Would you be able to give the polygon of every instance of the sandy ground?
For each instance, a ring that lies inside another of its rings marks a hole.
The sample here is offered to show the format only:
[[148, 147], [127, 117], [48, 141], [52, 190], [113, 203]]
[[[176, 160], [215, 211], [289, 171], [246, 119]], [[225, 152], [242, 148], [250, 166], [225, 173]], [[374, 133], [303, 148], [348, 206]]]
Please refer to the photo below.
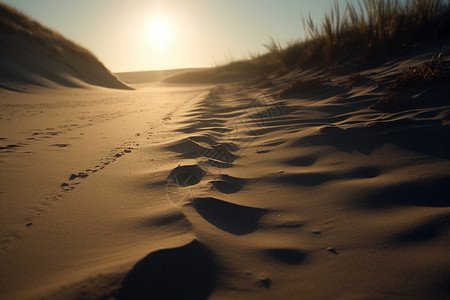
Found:
[[[134, 92], [100, 89], [85, 90], [77, 89], [47, 89], [37, 90], [32, 94], [1, 92], [1, 133], [0, 226], [2, 256], [0, 290], [3, 299], [16, 298], [10, 292], [33, 295], [35, 288], [64, 283], [54, 278], [69, 277], [68, 282], [82, 278], [75, 275], [80, 269], [84, 272], [97, 265], [96, 260], [111, 255], [109, 263], [116, 261], [118, 252], [127, 245], [133, 226], [141, 236], [136, 241], [149, 240], [146, 221], [146, 210], [153, 209], [154, 197], [167, 202], [164, 189], [159, 196], [152, 193], [147, 184], [156, 174], [167, 177], [163, 172], [165, 164], [175, 164], [165, 152], [153, 153], [151, 145], [162, 141], [171, 136], [167, 124], [178, 110], [188, 105], [206, 92], [207, 88], [178, 87], [174, 88], [154, 85]], [[150, 251], [144, 247], [140, 253], [141, 257]], [[161, 238], [155, 237], [159, 245], [166, 245]], [[115, 236], [121, 231], [123, 236], [114, 242]], [[169, 229], [167, 239], [174, 238]], [[89, 189], [87, 183], [96, 181]], [[131, 158], [134, 163], [124, 163]], [[99, 227], [93, 225], [97, 219]], [[144, 192], [136, 194], [132, 190]]]
[[349, 89], [345, 76], [334, 75], [319, 89], [279, 98], [276, 94], [294, 78], [305, 77], [302, 73], [288, 75], [268, 83], [214, 86], [140, 85], [133, 92], [101, 89], [41, 89], [29, 94], [0, 91], [0, 162], [2, 171], [0, 175], [0, 299], [229, 299], [448, 299], [450, 295], [450, 113], [448, 82], [413, 91], [411, 106], [396, 112], [380, 112], [368, 108], [382, 95], [384, 85], [402, 70], [420, 64], [435, 52], [426, 52], [362, 72], [364, 82]]

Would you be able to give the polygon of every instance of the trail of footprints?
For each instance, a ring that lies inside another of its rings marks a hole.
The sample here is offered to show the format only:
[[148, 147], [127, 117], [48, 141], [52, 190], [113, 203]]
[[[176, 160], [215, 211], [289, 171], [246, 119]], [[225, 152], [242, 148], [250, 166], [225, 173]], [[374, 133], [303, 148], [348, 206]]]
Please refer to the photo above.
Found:
[[[206, 186], [222, 194], [234, 194], [239, 192], [247, 182], [247, 180], [222, 173], [223, 170], [233, 167], [235, 160], [239, 158], [238, 152], [240, 148], [231, 140], [227, 134], [230, 130], [227, 126], [225, 121], [232, 111], [218, 98], [222, 97], [223, 88], [219, 87], [211, 92], [186, 115], [190, 118], [183, 123], [179, 131], [189, 135], [168, 146], [167, 150], [179, 153], [180, 158], [196, 159], [197, 163], [193, 165], [180, 165], [171, 171], [167, 179], [167, 191], [168, 197], [175, 205], [182, 206], [189, 204], [206, 220], [218, 228], [236, 235], [247, 234], [256, 230], [258, 221], [268, 210], [233, 203], [213, 197], [200, 197], [200, 190]], [[206, 184], [204, 179], [209, 180]]]
[[[122, 157], [130, 153], [139, 146], [139, 138], [147, 136], [147, 139], [154, 134], [150, 130], [142, 133], [137, 133], [134, 141], [130, 141], [125, 143], [121, 146], [111, 150], [110, 154], [103, 159], [97, 164], [94, 167], [86, 169], [82, 171], [68, 174], [67, 178], [58, 185], [60, 187], [47, 194], [44, 200], [39, 201], [33, 208], [36, 214], [34, 217], [28, 216], [27, 221], [24, 225], [25, 228], [31, 228], [35, 221], [35, 217], [41, 216], [45, 211], [45, 207], [50, 207], [54, 202], [59, 200], [64, 197], [65, 194], [72, 191], [81, 184], [84, 179], [102, 170]], [[22, 235], [22, 229], [16, 229], [0, 241], [0, 250], [8, 249], [12, 241]], [[54, 145], [60, 147], [67, 147], [64, 145]], [[0, 196], [2, 196], [4, 192], [0, 192]], [[150, 129], [154, 129], [152, 125]]]
[[[217, 228], [235, 236], [240, 236], [253, 233], [260, 228], [260, 219], [274, 211], [261, 207], [245, 206], [238, 194], [251, 179], [239, 178], [223, 172], [233, 167], [235, 162], [240, 156], [242, 141], [237, 139], [234, 141], [229, 139], [229, 130], [226, 123], [221, 121], [227, 119], [231, 112], [224, 107], [229, 104], [220, 100], [221, 89], [214, 91], [189, 114], [191, 118], [180, 131], [190, 135], [186, 138], [182, 138], [173, 144], [168, 146], [167, 150], [179, 153], [179, 157], [185, 159], [195, 159], [197, 163], [189, 165], [179, 165], [170, 172], [167, 179], [167, 191], [168, 197], [174, 204], [183, 208], [187, 206], [192, 208], [205, 220]], [[259, 250], [257, 255], [263, 256], [285, 265], [300, 265], [309, 258], [309, 253], [303, 250], [285, 246], [275, 245], [277, 246]], [[273, 280], [268, 274], [253, 270], [243, 269], [243, 275], [249, 283], [263, 289], [270, 289]], [[216, 194], [222, 194], [224, 199], [231, 197], [237, 200], [232, 202], [221, 199]], [[269, 152], [266, 150], [259, 150], [258, 154], [263, 154]], [[292, 228], [300, 227], [297, 220]], [[244, 140], [244, 147], [249, 144]], [[247, 129], [252, 132], [252, 127]], [[238, 107], [236, 111], [241, 111]]]
[[132, 152], [136, 148], [133, 148], [139, 146], [139, 143], [134, 142], [129, 146], [124, 145], [124, 146], [118, 148], [93, 167], [76, 173], [71, 173], [68, 177], [66, 181], [62, 182], [60, 186], [62, 192], [68, 192], [74, 190], [76, 186], [80, 184], [82, 180], [88, 177], [93, 174], [98, 172], [102, 170], [112, 163], [116, 161], [123, 156]]
[[[219, 229], [237, 236], [249, 234], [259, 229], [260, 219], [265, 216], [264, 226], [272, 226], [286, 230], [295, 230], [303, 228], [304, 224], [299, 220], [299, 216], [288, 217], [280, 223], [279, 219], [272, 219], [273, 211], [260, 207], [251, 207], [243, 205], [239, 193], [252, 179], [237, 178], [224, 171], [233, 167], [241, 151], [253, 141], [245, 140], [241, 136], [256, 136], [282, 128], [288, 129], [283, 122], [292, 123], [291, 119], [296, 116], [292, 109], [276, 107], [275, 113], [264, 113], [272, 108], [263, 105], [259, 106], [256, 114], [251, 114], [243, 108], [242, 102], [248, 103], [249, 99], [236, 100], [232, 103], [226, 101], [227, 92], [220, 88], [214, 90], [186, 116], [191, 118], [184, 122], [179, 130], [188, 136], [167, 147], [167, 150], [179, 153], [179, 157], [185, 159], [195, 159], [197, 163], [189, 165], [180, 165], [171, 171], [167, 179], [167, 191], [169, 199], [176, 205], [183, 207], [191, 207], [205, 220]], [[261, 249], [258, 255], [262, 255], [286, 265], [300, 265], [307, 261], [312, 253], [301, 248], [275, 244], [273, 248]], [[345, 174], [335, 173], [331, 169], [329, 174], [320, 174], [320, 178], [326, 180], [334, 180], [341, 177], [370, 179], [379, 175], [378, 169], [368, 166]], [[318, 184], [314, 175], [302, 173], [297, 174], [280, 172], [275, 176], [281, 184], [291, 183], [309, 185]], [[248, 131], [240, 131], [234, 140], [230, 139], [230, 130], [224, 120], [230, 120], [229, 115], [248, 123], [243, 127], [238, 128]], [[313, 155], [300, 157], [286, 162], [289, 167], [301, 167], [306, 168], [313, 165], [317, 162], [317, 157]], [[263, 155], [272, 150], [266, 149], [284, 142], [277, 141], [270, 144], [261, 145], [265, 148], [256, 150], [256, 155]], [[331, 245], [324, 248], [321, 242], [320, 249], [327, 252], [331, 255], [339, 255], [339, 250]], [[262, 288], [270, 288], [272, 279], [267, 276], [260, 278], [259, 283]], [[314, 239], [322, 237], [322, 230], [318, 228], [310, 228], [309, 233]], [[229, 105], [236, 104], [235, 110], [229, 109]], [[220, 194], [224, 195], [222, 200], [215, 196]], [[258, 120], [263, 120], [265, 124], [257, 124]], [[253, 275], [251, 271], [246, 271], [247, 276]], [[223, 199], [237, 199], [231, 202]], [[300, 113], [299, 119], [305, 118]], [[283, 213], [278, 210], [277, 214]], [[229, 197], [236, 194], [234, 198]]]
[[[116, 148], [111, 151], [109, 155], [102, 159], [99, 163], [92, 167], [76, 173], [71, 173], [67, 178], [67, 180], [63, 181], [60, 185], [60, 192], [68, 192], [74, 190], [76, 186], [80, 184], [82, 180], [104, 169], [111, 164], [115, 162], [122, 157], [126, 155], [131, 153], [134, 149], [140, 145], [139, 140], [143, 138], [150, 139], [154, 133], [155, 127], [149, 122], [149, 127], [150, 129], [142, 133], [136, 133], [133, 141], [129, 141], [122, 144], [122, 146]], [[53, 146], [62, 147], [67, 147], [67, 144], [56, 144]], [[62, 198], [62, 193], [57, 196]]]
[[[69, 124], [65, 124], [54, 127], [40, 128], [33, 129], [28, 132], [19, 132], [22, 134], [30, 134], [24, 140], [13, 143], [6, 137], [0, 137], [0, 153], [12, 153], [35, 142], [40, 142], [45, 141], [54, 137], [63, 135], [81, 129], [125, 116], [131, 114], [140, 112], [140, 110], [132, 110], [134, 111], [125, 112], [103, 113], [90, 116], [83, 116], [77, 117], [78, 121], [69, 121]], [[66, 147], [71, 145], [67, 143], [62, 144], [55, 144], [49, 145], [56, 147]], [[80, 131], [79, 135], [84, 135], [84, 133]], [[28, 154], [32, 152], [24, 152]], [[3, 140], [7, 143], [2, 143]]]

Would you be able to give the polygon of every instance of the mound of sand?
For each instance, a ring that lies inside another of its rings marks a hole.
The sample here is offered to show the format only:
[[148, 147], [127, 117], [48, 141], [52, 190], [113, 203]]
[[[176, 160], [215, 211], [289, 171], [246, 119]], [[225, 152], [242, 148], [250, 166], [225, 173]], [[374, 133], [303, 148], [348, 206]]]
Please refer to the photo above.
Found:
[[24, 90], [26, 85], [50, 86], [55, 84], [70, 87], [79, 87], [87, 84], [118, 89], [131, 89], [116, 77], [89, 51], [50, 29], [45, 27], [27, 16], [0, 2], [0, 88], [12, 90]]
[[165, 78], [169, 78], [176, 75], [188, 72], [199, 71], [204, 70], [201, 68], [188, 68], [184, 69], [163, 70], [149, 71], [145, 71], [125, 72], [115, 73], [116, 76], [124, 82], [131, 84], [148, 83], [156, 82], [160, 81], [164, 81]]
[[190, 83], [190, 84], [201, 83], [206, 84], [211, 83], [215, 84], [237, 82], [246, 80], [257, 77], [264, 73], [272, 71], [276, 68], [276, 65], [269, 63], [267, 59], [264, 63], [258, 63], [250, 61], [237, 61], [229, 64], [206, 69], [194, 70], [189, 70], [170, 75], [163, 79], [164, 82], [181, 84]]

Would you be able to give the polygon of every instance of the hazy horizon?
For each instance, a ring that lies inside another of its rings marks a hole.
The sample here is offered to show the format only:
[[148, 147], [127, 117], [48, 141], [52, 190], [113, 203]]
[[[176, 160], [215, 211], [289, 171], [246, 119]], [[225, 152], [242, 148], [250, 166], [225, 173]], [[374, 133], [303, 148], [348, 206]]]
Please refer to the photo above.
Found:
[[[209, 67], [235, 59], [245, 58], [252, 54], [260, 54], [266, 51], [264, 44], [272, 37], [282, 43], [303, 38], [302, 14], [306, 16], [310, 13], [317, 22], [333, 5], [333, 0], [314, 2], [304, 0], [264, 1], [230, 1], [224, 2], [216, 0], [208, 1], [201, 0], [185, 1], [152, 1], [134, 0], [125, 2], [100, 0], [95, 2], [84, 0], [78, 2], [42, 0], [31, 1], [23, 0], [7, 0], [3, 2], [16, 8], [38, 21], [90, 50], [113, 72], [125, 72]], [[339, 0], [342, 8], [347, 1]]]

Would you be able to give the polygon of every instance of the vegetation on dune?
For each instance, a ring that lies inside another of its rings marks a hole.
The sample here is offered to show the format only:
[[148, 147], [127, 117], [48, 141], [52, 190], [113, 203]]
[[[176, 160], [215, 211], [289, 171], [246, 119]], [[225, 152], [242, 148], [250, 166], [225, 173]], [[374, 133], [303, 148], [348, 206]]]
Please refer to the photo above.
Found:
[[273, 60], [277, 61], [279, 66], [287, 70], [311, 66], [320, 63], [330, 64], [334, 63], [341, 64], [357, 63], [363, 65], [374, 58], [378, 59], [396, 54], [409, 48], [416, 43], [449, 35], [450, 31], [450, 1], [434, 0], [361, 0], [356, 4], [347, 3], [346, 8], [342, 11], [337, 2], [319, 25], [312, 20], [311, 16], [303, 17], [303, 23], [307, 36], [305, 40], [289, 44], [284, 48], [273, 39], [266, 45]]
[[[341, 10], [337, 2], [321, 23], [317, 25], [310, 16], [303, 18], [303, 24], [308, 37], [304, 40], [289, 44], [283, 48], [280, 43], [273, 39], [265, 46], [269, 51], [271, 60], [276, 61], [280, 69], [286, 72], [296, 69], [304, 69], [314, 67], [327, 68], [329, 73], [335, 73], [337, 69], [348, 66], [361, 68], [390, 58], [394, 55], [402, 53], [419, 43], [435, 39], [441, 39], [450, 36], [450, 1], [432, 0], [361, 0], [355, 4], [348, 3], [345, 9]], [[427, 87], [434, 83], [448, 79], [450, 71], [448, 63], [444, 60], [441, 52], [419, 67], [411, 68], [405, 71], [388, 84], [382, 96], [371, 108], [381, 110], [389, 110], [402, 108], [408, 102], [407, 97], [402, 96], [405, 90]], [[278, 93], [280, 97], [294, 93], [305, 92], [326, 84], [326, 77], [318, 76], [298, 79], [294, 80]], [[365, 82], [366, 78], [358, 73], [352, 73], [346, 78], [347, 87], [352, 88]]]
[[401, 92], [410, 89], [425, 88], [435, 83], [450, 79], [450, 64], [442, 58], [442, 50], [440, 53], [434, 56], [428, 61], [417, 67], [409, 68], [396, 77], [391, 83], [389, 83], [381, 98], [372, 106], [372, 108], [382, 110], [395, 110], [401, 108], [409, 100], [401, 96]]
[[353, 87], [361, 85], [365, 80], [366, 78], [362, 75], [359, 73], [353, 73], [349, 75], [346, 80], [347, 86], [347, 88], [352, 89]]
[[390, 92], [411, 87], [424, 87], [448, 77], [448, 67], [442, 57], [442, 52], [437, 55], [431, 58], [431, 60], [427, 61], [420, 66], [411, 68], [407, 70], [402, 73], [392, 82], [387, 86], [387, 91]]

